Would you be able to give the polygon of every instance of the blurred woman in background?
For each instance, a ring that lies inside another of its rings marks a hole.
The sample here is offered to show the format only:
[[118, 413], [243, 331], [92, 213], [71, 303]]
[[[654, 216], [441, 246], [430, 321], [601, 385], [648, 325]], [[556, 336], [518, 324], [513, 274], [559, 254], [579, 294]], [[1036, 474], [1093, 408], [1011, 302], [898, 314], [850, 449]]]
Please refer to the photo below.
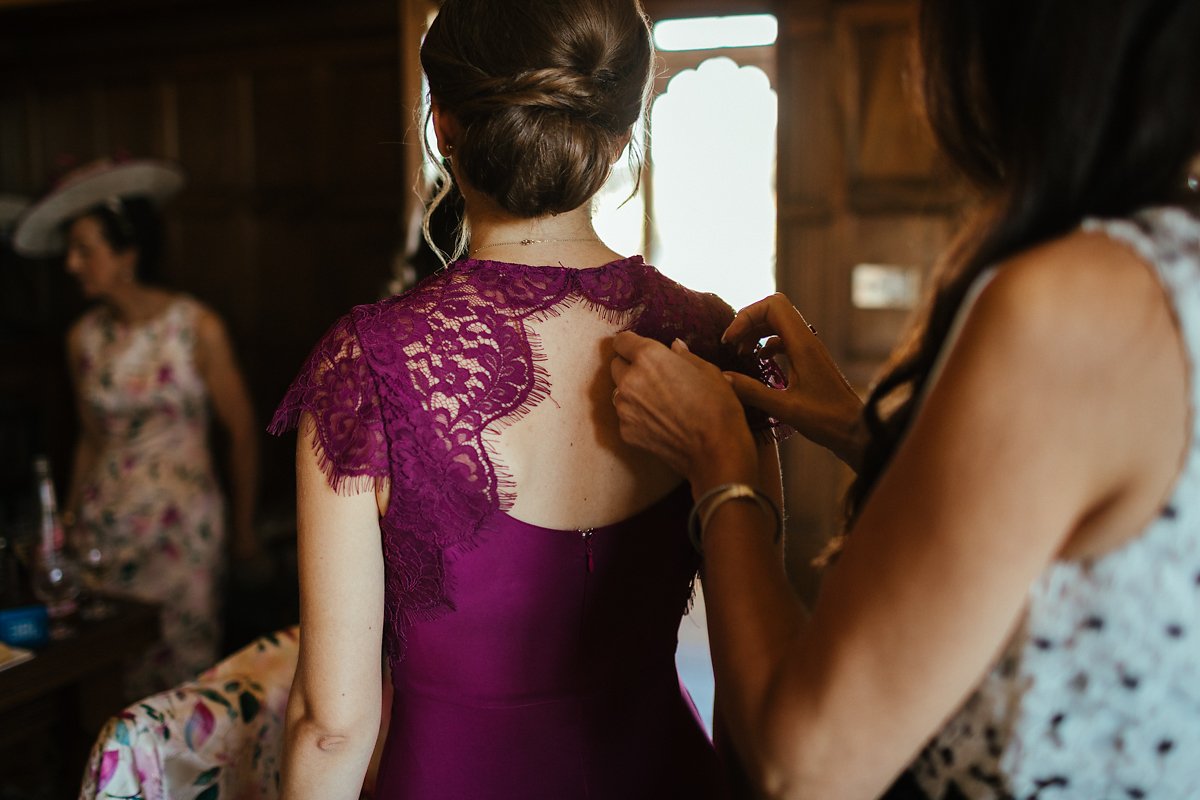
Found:
[[217, 660], [221, 639], [219, 599], [227, 547], [225, 503], [212, 465], [209, 437], [210, 413], [230, 432], [230, 481], [233, 493], [233, 553], [247, 559], [259, 553], [253, 525], [259, 459], [252, 405], [222, 320], [209, 308], [188, 295], [163, 288], [156, 283], [163, 257], [163, 229], [157, 206], [183, 186], [183, 176], [174, 165], [151, 161], [99, 162], [73, 172], [23, 216], [14, 233], [15, 249], [30, 257], [66, 253], [66, 269], [76, 278], [85, 297], [97, 303], [72, 326], [67, 336], [69, 364], [76, 390], [81, 428], [65, 509], [74, 516], [74, 535], [97, 547], [106, 561], [104, 587], [163, 604], [163, 639], [127, 677], [130, 700], [191, 678]]

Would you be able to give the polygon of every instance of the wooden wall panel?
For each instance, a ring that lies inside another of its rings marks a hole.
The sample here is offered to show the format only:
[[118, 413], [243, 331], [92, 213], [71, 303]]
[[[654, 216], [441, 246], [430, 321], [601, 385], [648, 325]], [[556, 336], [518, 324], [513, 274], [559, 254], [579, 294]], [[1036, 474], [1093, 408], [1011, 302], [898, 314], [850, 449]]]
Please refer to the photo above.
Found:
[[935, 157], [929, 137], [911, 111], [914, 101], [909, 85], [911, 66], [910, 30], [908, 24], [862, 26], [854, 31], [855, 56], [851, 73], [857, 76], [856, 124], [847, 127], [852, 137], [853, 176], [858, 179], [898, 180], [929, 180], [933, 174]]
[[[176, 287], [196, 295], [212, 305], [225, 319], [226, 323], [240, 339], [247, 339], [257, 318], [258, 273], [245, 221], [236, 210], [226, 210], [210, 215], [190, 214], [172, 223], [170, 282]], [[230, 281], [230, 275], [240, 275], [236, 282]]]
[[77, 164], [88, 159], [93, 151], [94, 123], [93, 108], [89, 90], [78, 85], [70, 86], [57, 85], [48, 88], [39, 94], [31, 109], [31, 122], [39, 151], [42, 156], [42, 182], [39, 186], [72, 163]]
[[894, 2], [845, 3], [836, 16], [839, 72], [839, 93], [844, 116], [849, 199], [852, 209], [863, 213], [889, 212], [916, 209], [945, 210], [953, 201], [944, 191], [945, 182], [929, 133], [918, 110], [914, 84], [915, 32], [915, 4]]
[[781, 38], [777, 47], [780, 94], [779, 139], [779, 169], [777, 179], [782, 228], [786, 228], [799, 219], [811, 218], [813, 214], [828, 215], [839, 199], [838, 190], [841, 186], [843, 134], [833, 89], [836, 67], [829, 20], [825, 12], [802, 16], [798, 14], [781, 15]]
[[318, 89], [316, 69], [310, 68], [296, 69], [289, 64], [268, 69], [255, 70], [253, 74], [252, 125], [256, 183], [261, 187], [275, 189], [291, 189], [322, 183], [323, 169], [318, 159], [317, 136], [327, 125], [322, 110], [314, 107], [325, 99]]
[[[951, 214], [961, 198], [946, 179], [913, 101], [911, 62], [914, 0], [806, 0], [776, 4], [782, 30], [778, 44], [780, 101], [778, 285], [808, 317], [857, 390], [864, 393], [909, 319], [908, 309], [862, 310], [852, 304], [851, 281], [855, 265], [866, 262], [927, 270], [951, 236]], [[811, 596], [819, 580], [808, 560], [841, 525], [842, 496], [852, 474], [828, 453], [801, 441], [784, 445], [790, 571], [798, 590]]]
[[108, 84], [99, 89], [99, 107], [102, 113], [97, 139], [97, 149], [118, 156], [126, 154], [161, 158], [167, 156], [165, 144], [163, 97], [158, 85], [149, 78], [136, 82]]
[[388, 192], [407, 192], [411, 190], [411, 181], [397, 184], [401, 171], [405, 141], [418, 142], [411, 130], [413, 113], [401, 105], [401, 88], [395, 63], [379, 60], [335, 62], [332, 66], [328, 94], [330, 105], [330, 185], [371, 187]]
[[[861, 263], [889, 265], [927, 273], [933, 257], [948, 245], [951, 234], [950, 221], [946, 216], [910, 213], [902, 215], [882, 215], [856, 218], [850, 221], [846, 260], [839, 270], [839, 285], [849, 294], [853, 267]], [[887, 356], [906, 328], [911, 314], [909, 309], [871, 309], [855, 308], [847, 296], [849, 340], [846, 345], [844, 364], [848, 372], [860, 382], [864, 381]]]
[[190, 190], [224, 189], [252, 183], [253, 177], [243, 146], [245, 137], [253, 135], [244, 117], [240, 95], [241, 73], [229, 71], [191, 74], [179, 78], [174, 84], [177, 143], [175, 149], [182, 164], [186, 166]]
[[33, 190], [30, 173], [29, 117], [26, 98], [20, 90], [14, 91], [12, 86], [0, 91], [0, 144], [0, 191], [11, 193], [26, 194]]

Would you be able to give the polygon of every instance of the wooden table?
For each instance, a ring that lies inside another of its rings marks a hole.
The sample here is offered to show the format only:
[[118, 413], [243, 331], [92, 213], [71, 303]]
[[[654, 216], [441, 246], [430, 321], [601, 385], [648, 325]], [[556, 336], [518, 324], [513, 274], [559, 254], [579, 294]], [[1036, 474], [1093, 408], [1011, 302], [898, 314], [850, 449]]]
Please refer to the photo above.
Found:
[[121, 685], [127, 659], [136, 659], [161, 636], [159, 606], [124, 598], [114, 599], [116, 614], [109, 619], [91, 622], [76, 620], [77, 636], [42, 647], [33, 659], [0, 672], [0, 796], [76, 798], [88, 752], [102, 724], [127, 705]]

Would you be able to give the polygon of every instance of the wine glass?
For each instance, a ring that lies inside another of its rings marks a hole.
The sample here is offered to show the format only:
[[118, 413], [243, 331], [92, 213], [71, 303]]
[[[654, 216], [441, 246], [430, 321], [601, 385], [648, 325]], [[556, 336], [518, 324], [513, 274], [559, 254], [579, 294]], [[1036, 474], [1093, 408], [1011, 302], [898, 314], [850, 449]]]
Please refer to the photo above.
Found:
[[71, 539], [79, 567], [83, 592], [80, 614], [83, 619], [93, 621], [107, 619], [114, 615], [116, 609], [113, 603], [105, 595], [113, 560], [108, 548], [102, 543], [100, 535], [90, 527], [79, 526], [72, 532]]
[[76, 609], [76, 599], [80, 592], [80, 582], [76, 565], [64, 552], [38, 547], [34, 554], [32, 574], [32, 588], [35, 596], [46, 606], [50, 622], [49, 637], [54, 640], [61, 640], [74, 635], [75, 629], [65, 621]]

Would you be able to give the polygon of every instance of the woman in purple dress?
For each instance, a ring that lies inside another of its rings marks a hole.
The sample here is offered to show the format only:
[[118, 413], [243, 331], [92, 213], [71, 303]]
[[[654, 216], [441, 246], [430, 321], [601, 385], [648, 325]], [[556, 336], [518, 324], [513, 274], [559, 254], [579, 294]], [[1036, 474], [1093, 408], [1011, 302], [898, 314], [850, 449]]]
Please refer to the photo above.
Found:
[[[621, 441], [608, 372], [613, 334], [628, 329], [665, 343], [680, 339], [703, 358], [766, 377], [759, 361], [741, 363], [719, 340], [733, 313], [721, 300], [674, 284], [637, 256], [624, 257], [601, 242], [591, 224], [591, 205], [645, 108], [653, 55], [647, 23], [637, 0], [446, 0], [421, 47], [438, 147], [465, 202], [467, 235], [447, 269], [403, 295], [351, 310], [320, 341], [276, 414], [273, 430], [299, 425], [297, 456], [302, 640], [288, 715], [283, 797], [358, 798], [386, 708], [376, 798], [714, 798], [727, 794], [718, 758], [675, 672], [676, 633], [700, 562], [686, 535], [691, 496], [678, 471]], [[776, 450], [769, 440], [759, 447], [762, 486], [777, 505], [780, 491]], [[389, 667], [393, 701], [381, 698], [383, 662]]]

